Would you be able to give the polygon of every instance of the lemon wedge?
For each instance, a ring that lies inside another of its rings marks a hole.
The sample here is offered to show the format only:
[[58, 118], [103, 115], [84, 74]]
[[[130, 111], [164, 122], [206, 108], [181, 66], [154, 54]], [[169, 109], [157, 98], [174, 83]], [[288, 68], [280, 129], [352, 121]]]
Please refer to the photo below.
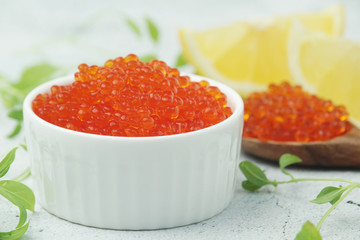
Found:
[[349, 40], [339, 37], [330, 36], [320, 32], [315, 32], [308, 29], [298, 22], [294, 22], [289, 34], [288, 45], [288, 60], [290, 72], [294, 81], [303, 86], [305, 90], [309, 91], [323, 98], [332, 100], [336, 104], [340, 104], [346, 106], [352, 119], [359, 122], [360, 120], [360, 43], [353, 42]]
[[343, 6], [339, 5], [324, 10], [318, 13], [293, 15], [251, 22], [241, 22], [219, 27], [204, 31], [197, 31], [189, 29], [181, 29], [179, 33], [185, 59], [196, 68], [198, 73], [220, 81], [226, 84], [245, 95], [253, 91], [258, 91], [266, 88], [269, 83], [278, 83], [285, 80], [292, 81], [292, 76], [289, 71], [287, 61], [287, 42], [290, 28], [294, 20], [299, 21], [309, 29], [321, 31], [332, 36], [338, 36], [342, 34], [344, 25], [344, 11]]

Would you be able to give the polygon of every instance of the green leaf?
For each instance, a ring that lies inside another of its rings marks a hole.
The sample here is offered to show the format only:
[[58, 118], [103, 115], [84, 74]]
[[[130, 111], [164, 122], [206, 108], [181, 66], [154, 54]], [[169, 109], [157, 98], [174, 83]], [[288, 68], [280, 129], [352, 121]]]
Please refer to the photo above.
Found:
[[185, 59], [183, 53], [180, 53], [177, 58], [175, 66], [177, 68], [184, 66], [188, 64]]
[[34, 194], [31, 189], [24, 184], [16, 181], [10, 180], [2, 180], [4, 181], [0, 181], [0, 188], [1, 188], [16, 197], [17, 200], [21, 201], [22, 205], [27, 209], [31, 211], [34, 211], [35, 202], [35, 198]]
[[330, 203], [333, 205], [336, 201], [338, 201], [343, 193], [346, 189], [347, 188], [339, 187], [328, 186], [321, 190], [321, 191], [314, 200], [310, 201], [310, 202], [319, 204]]
[[17, 228], [20, 227], [25, 224], [27, 218], [27, 214], [26, 209], [24, 205], [20, 199], [19, 199], [13, 194], [6, 189], [1, 186], [3, 181], [0, 181], [0, 195], [1, 195], [7, 199], [19, 208], [20, 212], [20, 216], [18, 226], [17, 224]]
[[7, 93], [7, 89], [2, 89], [4, 90], [0, 90], [1, 98], [4, 104], [7, 108], [10, 108], [15, 106], [21, 103], [22, 99], [22, 98], [20, 99], [14, 95], [13, 95], [8, 92]]
[[19, 90], [13, 87], [11, 83], [8, 79], [2, 78], [0, 76], [0, 95], [3, 102], [6, 107], [9, 108], [13, 107], [16, 105], [21, 104], [22, 100], [22, 95], [19, 91]]
[[159, 31], [155, 24], [154, 23], [150, 18], [146, 18], [147, 27], [151, 37], [152, 38], [154, 42], [158, 42], [159, 36]]
[[15, 229], [15, 230], [7, 232], [0, 232], [0, 239], [3, 240], [14, 240], [19, 238], [25, 234], [28, 229], [30, 221], [24, 225], [20, 227]]
[[0, 163], [0, 177], [3, 177], [8, 171], [15, 158], [16, 150], [19, 148], [17, 147], [16, 147], [11, 150], [10, 151], [3, 159]]
[[154, 55], [150, 55], [152, 54], [148, 55], [147, 55], [140, 57], [140, 61], [145, 62], [150, 62], [150, 61], [155, 59], [158, 58]]
[[[19, 238], [25, 234], [27, 230], [29, 225], [29, 220], [26, 224], [27, 218], [27, 210], [34, 211], [35, 202], [35, 198], [34, 194], [30, 188], [23, 184], [19, 182], [11, 180], [4, 180], [0, 182], [0, 195], [2, 196], [18, 207], [20, 212], [19, 217], [19, 221], [17, 226], [15, 230], [7, 232], [0, 232], [0, 239], [5, 240], [14, 240]], [[15, 158], [15, 154], [18, 147], [11, 150], [3, 159], [0, 163], [0, 178], [6, 174]], [[20, 176], [24, 179], [25, 174]], [[27, 147], [24, 144], [23, 147]]]
[[26, 179], [31, 176], [31, 172], [30, 168], [28, 168], [25, 170], [20, 174], [16, 177], [12, 179], [14, 181], [21, 182], [25, 180]]
[[261, 186], [257, 186], [250, 182], [251, 181], [246, 180], [242, 182], [242, 186], [245, 190], [252, 191], [259, 190], [257, 189], [261, 188]]
[[20, 144], [20, 148], [21, 146], [26, 152], [27, 150], [27, 145], [25, 144]]
[[127, 18], [126, 21], [127, 24], [133, 31], [139, 38], [141, 34], [140, 29], [134, 21], [129, 18]]
[[279, 160], [279, 164], [282, 172], [287, 175], [291, 176], [293, 178], [292, 174], [285, 170], [286, 167], [296, 163], [302, 162], [302, 160], [298, 157], [294, 155], [287, 153], [286, 153], [282, 155]]
[[10, 108], [14, 107], [14, 106], [22, 104], [23, 99], [23, 95], [19, 90], [15, 88], [11, 85], [9, 84], [5, 84], [2, 87], [0, 83], [0, 93], [2, 102], [4, 103], [5, 107]]
[[23, 113], [22, 109], [20, 109], [14, 108], [13, 110], [12, 108], [8, 114], [8, 117], [14, 119], [18, 121], [22, 121], [23, 119]]
[[28, 68], [24, 71], [21, 78], [19, 82], [13, 85], [16, 88], [25, 96], [29, 92], [34, 88], [43, 83], [51, 79], [51, 77], [57, 70], [57, 68], [51, 65], [47, 64], [39, 64], [41, 65], [36, 65]]
[[13, 119], [19, 122], [17, 124], [11, 133], [6, 137], [8, 138], [12, 138], [16, 136], [20, 133], [22, 126], [23, 117], [23, 113], [22, 109], [14, 108], [8, 113], [8, 117]]
[[[271, 183], [267, 178], [263, 171], [257, 166], [251, 162], [249, 161], [244, 161], [239, 164], [240, 169], [247, 179], [251, 184], [260, 188], [261, 187], [268, 184], [272, 184]], [[246, 183], [247, 185], [248, 187], [248, 183]]]
[[311, 222], [307, 221], [302, 227], [301, 231], [298, 233], [295, 239], [296, 240], [322, 240], [320, 233], [316, 228]]
[[18, 122], [18, 123], [13, 130], [7, 137], [8, 138], [12, 138], [18, 135], [20, 132], [22, 128], [22, 122]]

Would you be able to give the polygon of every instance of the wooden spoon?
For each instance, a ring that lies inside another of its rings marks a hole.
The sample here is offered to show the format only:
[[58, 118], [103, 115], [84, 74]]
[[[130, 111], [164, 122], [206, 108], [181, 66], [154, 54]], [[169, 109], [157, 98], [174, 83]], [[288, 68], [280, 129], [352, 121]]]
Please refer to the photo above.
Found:
[[256, 156], [275, 161], [278, 161], [281, 155], [285, 153], [290, 153], [299, 156], [303, 161], [299, 164], [313, 166], [339, 166], [346, 167], [355, 166], [360, 167], [360, 129], [352, 125], [352, 128], [345, 134], [330, 140], [303, 143], [295, 142], [261, 141], [257, 139], [244, 137], [242, 141], [242, 149], [247, 152]]

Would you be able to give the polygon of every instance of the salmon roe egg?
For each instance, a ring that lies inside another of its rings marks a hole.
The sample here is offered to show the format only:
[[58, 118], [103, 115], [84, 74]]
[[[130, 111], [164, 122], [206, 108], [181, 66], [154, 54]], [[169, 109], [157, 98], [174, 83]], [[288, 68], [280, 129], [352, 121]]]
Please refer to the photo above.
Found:
[[254, 93], [244, 100], [245, 107], [244, 116], [244, 137], [255, 138], [264, 141], [272, 140], [275, 141], [287, 141], [304, 142], [328, 140], [341, 135], [350, 130], [351, 126], [349, 120], [349, 116], [344, 106], [336, 106], [331, 101], [321, 99], [302, 90], [301, 86], [291, 86], [289, 83], [285, 82], [278, 85], [270, 84], [266, 92]]
[[120, 57], [106, 61], [104, 66], [90, 66], [81, 63], [78, 67], [79, 71], [74, 76], [75, 80], [72, 84], [64, 86], [52, 86], [49, 93], [39, 94], [32, 102], [33, 111], [44, 120], [61, 127], [77, 131], [102, 135], [121, 136], [159, 136], [183, 133], [202, 129], [218, 123], [229, 117], [232, 113], [231, 108], [227, 106], [226, 96], [216, 87], [203, 80], [199, 82], [192, 82], [188, 76], [182, 76], [177, 69], [169, 67], [164, 61], [155, 60], [145, 63], [140, 61], [136, 55], [130, 54], [124, 58]]

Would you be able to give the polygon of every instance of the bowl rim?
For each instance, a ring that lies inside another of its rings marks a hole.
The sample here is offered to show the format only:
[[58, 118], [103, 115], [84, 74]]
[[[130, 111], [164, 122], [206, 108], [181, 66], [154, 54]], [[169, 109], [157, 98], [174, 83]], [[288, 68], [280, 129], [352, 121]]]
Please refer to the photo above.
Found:
[[74, 80], [74, 76], [70, 75], [53, 79], [38, 86], [28, 93], [23, 102], [24, 122], [29, 121], [27, 117], [31, 118], [48, 128], [62, 132], [63, 134], [67, 134], [75, 136], [93, 138], [101, 140], [105, 140], [107, 139], [111, 140], [142, 141], [150, 141], [164, 139], [170, 139], [191, 136], [201, 134], [206, 134], [207, 132], [216, 130], [216, 128], [220, 128], [226, 124], [234, 120], [234, 118], [241, 117], [244, 110], [244, 104], [242, 99], [236, 91], [224, 84], [206, 77], [194, 74], [182, 73], [182, 76], [186, 75], [190, 77], [192, 81], [196, 81], [207, 80], [212, 86], [216, 86], [227, 96], [228, 102], [230, 98], [233, 102], [234, 108], [231, 106], [233, 112], [231, 116], [224, 120], [214, 125], [194, 131], [178, 134], [158, 136], [129, 137], [127, 136], [118, 136], [102, 135], [77, 131], [64, 128], [51, 123], [44, 120], [34, 113], [32, 106], [32, 102], [38, 94], [46, 93], [50, 91], [51, 86], [56, 85], [64, 85], [71, 84]]

